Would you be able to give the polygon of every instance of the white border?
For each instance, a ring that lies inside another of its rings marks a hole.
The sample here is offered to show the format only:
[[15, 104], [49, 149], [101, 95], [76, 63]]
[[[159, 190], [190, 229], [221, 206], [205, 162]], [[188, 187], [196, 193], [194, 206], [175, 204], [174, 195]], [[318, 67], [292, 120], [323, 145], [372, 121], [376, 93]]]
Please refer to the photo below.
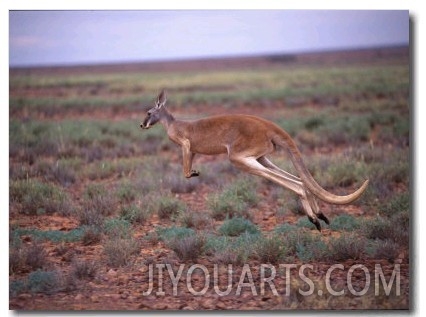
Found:
[[[425, 196], [420, 195], [422, 187], [420, 180], [425, 178], [426, 169], [422, 163], [426, 162], [422, 144], [424, 144], [424, 114], [426, 105], [422, 104], [425, 89], [420, 87], [419, 83], [424, 83], [424, 68], [419, 56], [425, 56], [424, 42], [420, 41], [425, 38], [424, 21], [424, 10], [422, 18], [421, 1], [388, 0], [384, 1], [365, 0], [333, 1], [322, 1], [320, 5], [317, 0], [278, 1], [274, 0], [251, 1], [241, 0], [213, 1], [206, 2], [185, 0], [177, 1], [167, 0], [145, 1], [141, 3], [133, 0], [109, 1], [91, 1], [85, 0], [59, 1], [45, 0], [36, 2], [32, 0], [2, 0], [0, 4], [0, 45], [3, 49], [0, 59], [1, 80], [0, 96], [2, 101], [0, 117], [2, 121], [0, 125], [4, 130], [0, 139], [2, 148], [8, 148], [8, 50], [9, 10], [50, 10], [54, 9], [89, 10], [97, 9], [112, 10], [139, 9], [326, 9], [364, 9], [409, 10], [411, 20], [413, 21], [414, 59], [412, 60], [414, 72], [413, 106], [415, 106], [414, 129], [416, 148], [412, 161], [416, 184], [412, 184], [415, 217], [416, 223], [411, 222], [417, 235], [413, 250], [411, 250], [413, 256], [411, 265], [410, 282], [416, 284], [411, 289], [411, 298], [417, 306], [412, 306], [412, 313], [417, 316], [425, 314], [424, 288], [426, 284], [425, 275], [419, 266], [425, 263], [425, 253], [419, 248], [425, 237], [425, 231], [422, 225], [426, 224], [426, 216], [420, 207], [425, 207]], [[6, 207], [2, 209], [0, 222], [3, 226], [3, 233], [8, 233], [8, 151], [3, 151], [1, 157], [1, 177], [0, 186], [1, 200]], [[1, 287], [1, 305], [2, 311], [8, 310], [9, 305], [8, 286], [8, 256], [4, 256], [1, 262], [2, 279], [0, 283]], [[1, 244], [7, 248], [8, 244], [8, 234], [1, 234]], [[55, 316], [69, 316], [73, 313], [55, 314]], [[9, 316], [19, 316], [16, 312], [9, 311]], [[393, 315], [405, 315], [407, 313], [389, 312]], [[47, 314], [32, 313], [31, 316], [43, 316]], [[259, 314], [254, 312], [243, 315], [254, 316]], [[318, 315], [319, 313], [309, 312], [309, 315]], [[410, 144], [414, 148], [415, 144]]]

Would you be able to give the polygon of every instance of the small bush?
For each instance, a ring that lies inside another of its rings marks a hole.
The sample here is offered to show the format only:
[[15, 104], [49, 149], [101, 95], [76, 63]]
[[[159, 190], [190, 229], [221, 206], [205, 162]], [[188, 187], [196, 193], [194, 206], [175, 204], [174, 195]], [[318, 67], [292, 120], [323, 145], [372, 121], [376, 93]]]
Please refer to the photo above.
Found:
[[329, 245], [330, 253], [330, 261], [342, 261], [350, 259], [356, 260], [362, 257], [366, 248], [366, 240], [359, 237], [353, 234], [343, 235], [337, 239], [331, 240]]
[[377, 259], [386, 259], [391, 262], [392, 262], [398, 257], [399, 253], [399, 245], [393, 241], [391, 240], [378, 240], [373, 244], [372, 251], [370, 251], [370, 256]]
[[99, 227], [103, 224], [105, 217], [103, 214], [95, 209], [89, 208], [85, 208], [83, 205], [82, 209], [77, 210], [77, 217], [79, 221], [79, 224], [83, 226], [88, 226]]
[[303, 261], [323, 261], [329, 259], [329, 246], [322, 240], [313, 240], [306, 244], [302, 243], [297, 245], [296, 248], [297, 249], [296, 254], [299, 259]]
[[92, 210], [97, 213], [106, 216], [111, 215], [115, 210], [115, 203], [114, 196], [110, 194], [104, 186], [96, 184], [97, 185], [89, 185], [86, 190], [84, 194], [83, 209], [88, 210]]
[[257, 204], [258, 199], [253, 183], [246, 179], [242, 179], [224, 188], [222, 192], [218, 194], [210, 196], [208, 199], [208, 204], [212, 212], [213, 219], [222, 220], [228, 217], [242, 216], [247, 218], [249, 217], [248, 208]]
[[254, 252], [261, 262], [262, 263], [269, 263], [274, 264], [279, 262], [287, 253], [287, 251], [285, 243], [276, 237], [272, 236], [273, 237], [262, 237], [256, 242]]
[[44, 180], [56, 182], [63, 186], [67, 187], [75, 182], [77, 178], [76, 176], [75, 169], [67, 162], [60, 160], [56, 161], [53, 165], [50, 161], [43, 160], [36, 163], [33, 172], [35, 175], [43, 177]]
[[360, 225], [359, 221], [354, 217], [349, 215], [341, 215], [336, 217], [332, 220], [330, 225], [330, 229], [335, 230], [339, 230], [352, 231], [357, 229], [361, 226]]
[[248, 216], [247, 208], [246, 204], [237, 197], [236, 197], [231, 193], [223, 193], [218, 195], [213, 195], [208, 198], [208, 203], [209, 207], [212, 211], [212, 217], [216, 220], [224, 220], [222, 219], [238, 216]]
[[376, 217], [376, 218], [365, 220], [362, 227], [362, 231], [367, 239], [391, 240], [395, 242], [401, 242], [400, 238], [401, 238], [404, 233], [402, 228], [396, 223], [394, 223], [390, 220], [382, 217]]
[[179, 217], [180, 222], [183, 226], [188, 228], [203, 229], [210, 227], [213, 225], [213, 221], [211, 217], [207, 214], [204, 212], [198, 212], [190, 211], [186, 210], [188, 211], [183, 212]]
[[194, 235], [189, 235], [191, 236], [184, 237], [180, 239], [172, 240], [167, 244], [176, 254], [181, 260], [186, 261], [190, 260], [194, 261], [204, 252], [205, 240], [204, 236]]
[[107, 241], [104, 246], [104, 254], [106, 255], [108, 264], [115, 267], [123, 266], [129, 264], [131, 260], [133, 255], [137, 254], [139, 252], [140, 246], [139, 242], [132, 238], [125, 239], [121, 238], [112, 238]]
[[181, 227], [172, 227], [170, 228], [162, 228], [157, 230], [158, 237], [163, 241], [166, 242], [168, 241], [181, 239], [185, 237], [194, 235], [196, 233], [193, 229]]
[[127, 182], [120, 184], [118, 188], [116, 189], [116, 193], [118, 200], [122, 203], [130, 203], [136, 199], [136, 195], [137, 195], [136, 191], [133, 185]]
[[[410, 198], [408, 193], [404, 193], [404, 194], [397, 195], [397, 196], [393, 198], [381, 208], [383, 212], [387, 217], [391, 218], [399, 215], [402, 213], [408, 215], [410, 210]], [[407, 228], [409, 227], [407, 226], [403, 226]]]
[[11, 281], [9, 284], [9, 293], [10, 297], [14, 297], [18, 295], [27, 291], [27, 286], [26, 281], [22, 280], [14, 280], [16, 281]]
[[297, 227], [302, 228], [306, 228], [312, 230], [316, 230], [316, 229], [315, 225], [311, 222], [310, 221], [307, 217], [303, 217], [299, 219], [296, 225]]
[[30, 292], [35, 293], [42, 293], [51, 294], [59, 290], [61, 286], [61, 275], [56, 271], [44, 271], [38, 270], [29, 274], [27, 280], [26, 287]]
[[180, 211], [186, 210], [186, 207], [184, 203], [183, 203], [178, 199], [170, 197], [161, 197], [158, 202], [157, 212], [160, 219], [169, 219], [173, 216], [177, 215]]
[[38, 241], [47, 241], [45, 240], [51, 241], [55, 243], [60, 242], [74, 242], [80, 240], [83, 234], [83, 228], [77, 228], [69, 231], [53, 230], [49, 230], [43, 231], [45, 230], [29, 229], [19, 228], [14, 230], [13, 234], [17, 236], [27, 235], [31, 235], [35, 239]]
[[230, 218], [232, 219], [227, 219], [221, 226], [218, 230], [220, 234], [228, 236], [237, 236], [247, 232], [247, 233], [254, 234], [259, 233], [259, 231], [257, 227], [250, 221], [246, 219], [242, 218]]
[[131, 225], [127, 220], [123, 219], [115, 218], [111, 218], [113, 219], [109, 219], [105, 220], [103, 228], [104, 228], [104, 233], [110, 238], [126, 238], [130, 237], [131, 230]]
[[214, 255], [214, 263], [218, 262], [224, 264], [231, 264], [241, 266], [245, 264], [248, 258], [248, 255], [246, 249], [245, 251], [242, 247], [232, 248], [234, 247], [230, 247], [219, 250], [218, 249]]
[[135, 223], [141, 224], [145, 223], [149, 216], [149, 212], [146, 210], [141, 209], [141, 208], [136, 205], [132, 204], [133, 205], [125, 206], [121, 207], [120, 214], [121, 218], [133, 224], [137, 224]]
[[32, 243], [34, 244], [28, 245], [11, 246], [9, 253], [9, 265], [10, 273], [15, 273], [25, 271], [29, 269], [34, 270], [43, 268], [48, 262], [48, 255], [46, 251], [42, 245], [37, 242]]
[[206, 253], [212, 253], [216, 262], [227, 264], [243, 265], [254, 253], [256, 243], [260, 237], [259, 234], [254, 234], [244, 233], [237, 237], [222, 236], [216, 237], [209, 237], [206, 242]]
[[285, 223], [281, 225], [280, 225], [275, 228], [274, 233], [278, 235], [282, 234], [286, 234], [290, 232], [298, 229], [299, 228], [293, 225], [287, 224], [289, 223]]
[[16, 273], [21, 271], [25, 268], [26, 262], [26, 255], [25, 250], [21, 247], [10, 247], [9, 252], [9, 274], [11, 274]]
[[286, 250], [286, 256], [297, 257], [303, 261], [322, 261], [327, 259], [329, 254], [328, 251], [328, 245], [320, 238], [322, 237], [317, 235], [309, 232], [304, 229], [293, 229], [286, 232], [285, 231], [281, 234], [279, 236]]
[[35, 243], [25, 249], [25, 263], [33, 270], [42, 268], [46, 265], [47, 261], [48, 255], [46, 251], [42, 245], [38, 243]]
[[[355, 161], [351, 158], [345, 156], [341, 156], [336, 158], [333, 162], [319, 162], [314, 168], [314, 172], [319, 175], [318, 178], [322, 179], [321, 184], [325, 187], [331, 188], [340, 187], [346, 187], [358, 184], [365, 180], [367, 172], [366, 164], [362, 161]], [[326, 168], [322, 168], [322, 164], [326, 164]]]
[[11, 202], [16, 202], [20, 204], [20, 212], [24, 214], [34, 215], [46, 213], [49, 214], [57, 212], [63, 215], [68, 215], [71, 213], [72, 207], [66, 194], [60, 189], [52, 185], [33, 180], [20, 180], [18, 181], [11, 182], [10, 187], [10, 198]]
[[78, 260], [74, 260], [72, 263], [71, 270], [71, 276], [74, 278], [82, 280], [87, 279], [93, 279], [95, 276], [98, 269], [97, 264], [93, 261]]
[[84, 233], [82, 237], [82, 244], [86, 246], [89, 245], [91, 245], [99, 243], [102, 239], [102, 229], [101, 231], [100, 227], [94, 226], [92, 225], [85, 228]]

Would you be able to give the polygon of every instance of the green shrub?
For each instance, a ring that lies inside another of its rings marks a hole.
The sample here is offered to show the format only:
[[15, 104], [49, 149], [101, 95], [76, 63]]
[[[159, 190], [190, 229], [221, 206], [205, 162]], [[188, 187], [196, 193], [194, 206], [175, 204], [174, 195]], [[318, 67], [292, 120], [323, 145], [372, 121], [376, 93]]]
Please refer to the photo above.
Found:
[[82, 238], [81, 237], [82, 243], [83, 245], [88, 246], [86, 245], [91, 245], [99, 243], [102, 239], [102, 230], [100, 226], [95, 226], [91, 225], [93, 226], [87, 226], [84, 228], [84, 232]]
[[107, 263], [112, 266], [115, 267], [123, 266], [129, 264], [132, 258], [132, 256], [138, 253], [140, 248], [140, 243], [133, 238], [121, 238], [117, 237], [108, 240], [105, 244], [103, 251], [107, 258]]
[[19, 247], [15, 246], [10, 246], [9, 249], [9, 274], [12, 274], [17, 273], [25, 269], [26, 261], [26, 254], [24, 249], [20, 246]]
[[261, 263], [269, 263], [274, 264], [279, 263], [279, 261], [283, 259], [287, 254], [286, 244], [280, 239], [274, 236], [270, 237], [261, 237], [255, 244], [254, 250], [254, 254], [258, 257]]
[[213, 219], [206, 212], [200, 211], [201, 212], [191, 211], [187, 210], [179, 215], [179, 220], [180, 222], [183, 226], [188, 228], [203, 229], [210, 227], [213, 225]]
[[57, 212], [63, 215], [68, 215], [71, 213], [72, 207], [67, 195], [60, 189], [56, 186], [34, 180], [20, 180], [11, 182], [10, 187], [10, 201], [20, 204], [20, 212], [25, 214], [34, 215], [46, 213], [49, 214]]
[[231, 264], [235, 265], [240, 266], [244, 265], [247, 261], [248, 257], [248, 252], [242, 247], [226, 247], [224, 248], [216, 251], [214, 255], [214, 262], [216, 263], [218, 262], [224, 264]]
[[105, 217], [104, 215], [97, 210], [83, 206], [81, 209], [77, 210], [77, 214], [76, 215], [80, 225], [82, 226], [86, 226], [101, 227], [104, 221]]
[[218, 194], [212, 195], [208, 198], [208, 204], [212, 212], [213, 219], [222, 220], [228, 217], [242, 216], [247, 218], [249, 217], [248, 208], [257, 205], [258, 198], [254, 186], [252, 186], [253, 182], [251, 182], [247, 179], [242, 179], [224, 188], [222, 192]]
[[391, 240], [375, 240], [370, 248], [369, 255], [375, 259], [385, 259], [391, 262], [392, 262], [397, 258], [399, 254], [400, 248], [399, 244]]
[[312, 230], [316, 230], [316, 229], [315, 225], [311, 222], [310, 221], [307, 217], [303, 217], [298, 219], [296, 226], [300, 228], [306, 228]]
[[93, 279], [95, 276], [97, 272], [98, 268], [98, 266], [95, 261], [79, 260], [75, 260], [72, 262], [71, 269], [71, 275], [74, 280], [74, 278], [82, 280], [87, 279]]
[[15, 281], [10, 281], [9, 286], [9, 296], [11, 297], [15, 297], [21, 293], [23, 293], [27, 291], [27, 285], [26, 281], [22, 280], [13, 280]]
[[120, 217], [125, 220], [130, 222], [130, 223], [134, 224], [136, 223], [141, 224], [145, 223], [149, 216], [149, 212], [146, 210], [141, 209], [141, 208], [136, 205], [133, 204], [131, 205], [121, 207], [120, 213]]
[[205, 236], [195, 235], [190, 235], [179, 239], [169, 240], [168, 245], [176, 254], [181, 260], [186, 261], [190, 260], [194, 261], [204, 252], [205, 240]]
[[260, 234], [251, 234], [246, 232], [236, 237], [225, 236], [213, 237], [209, 237], [206, 242], [206, 247], [207, 253], [212, 253], [214, 256], [214, 260], [219, 263], [228, 264], [242, 265], [246, 263], [248, 259], [255, 254], [255, 246], [260, 237]]
[[381, 208], [386, 216], [391, 217], [396, 215], [402, 212], [404, 212], [408, 214], [410, 210], [410, 198], [409, 193], [404, 193], [398, 195], [394, 197]]
[[137, 195], [136, 191], [134, 187], [131, 183], [127, 182], [125, 182], [120, 184], [116, 190], [116, 194], [119, 201], [119, 202], [124, 203], [129, 203], [135, 200]]
[[157, 233], [160, 239], [165, 242], [173, 240], [181, 239], [185, 237], [194, 235], [195, 233], [196, 232], [192, 229], [183, 227], [173, 227], [169, 228], [161, 228], [157, 229]]
[[69, 231], [53, 230], [46, 230], [30, 229], [18, 228], [13, 231], [13, 235], [16, 236], [29, 235], [38, 241], [47, 241], [45, 240], [51, 241], [55, 243], [62, 242], [73, 242], [77, 241], [81, 239], [84, 233], [84, 229], [80, 227]]
[[30, 292], [35, 293], [42, 293], [51, 294], [59, 290], [61, 286], [61, 275], [56, 271], [44, 271], [39, 270], [30, 273], [27, 278], [26, 287]]
[[87, 210], [91, 210], [105, 216], [111, 215], [115, 210], [115, 206], [116, 202], [113, 195], [111, 195], [109, 191], [102, 185], [98, 184], [90, 184], [86, 189], [84, 194], [83, 209]]
[[329, 247], [330, 253], [329, 257], [331, 261], [342, 261], [350, 259], [356, 260], [360, 259], [364, 255], [366, 248], [366, 240], [354, 234], [347, 234], [340, 237], [336, 239], [332, 239], [329, 243]]
[[218, 232], [223, 235], [232, 236], [237, 236], [247, 232], [247, 233], [254, 234], [259, 233], [257, 226], [256, 226], [250, 221], [244, 218], [238, 218], [233, 218], [225, 220], [225, 222], [219, 227]]
[[379, 216], [374, 218], [365, 220], [362, 226], [362, 230], [366, 238], [375, 240], [376, 239], [385, 240], [389, 239], [397, 242], [398, 232], [398, 228], [394, 226], [390, 220]]
[[112, 218], [110, 219], [106, 219], [103, 226], [104, 232], [109, 238], [129, 238], [131, 234], [131, 225], [127, 220], [123, 219], [116, 218]]
[[25, 248], [25, 263], [32, 269], [30, 270], [40, 269], [44, 267], [47, 263], [48, 261], [48, 254], [44, 247], [40, 244], [36, 242], [29, 246]]
[[280, 234], [277, 238], [282, 242], [286, 251], [286, 255], [292, 257], [296, 257], [303, 261], [325, 261], [328, 257], [328, 246], [321, 237], [308, 231], [305, 229], [298, 228], [298, 229], [289, 230]]
[[160, 197], [158, 201], [157, 209], [157, 213], [160, 219], [169, 219], [181, 212], [187, 209], [185, 204], [178, 199], [172, 197], [168, 197], [166, 196], [164, 197]]
[[357, 229], [361, 226], [360, 225], [359, 221], [354, 217], [353, 216], [344, 214], [345, 215], [340, 215], [331, 220], [330, 229], [335, 230], [339, 230], [352, 231]]

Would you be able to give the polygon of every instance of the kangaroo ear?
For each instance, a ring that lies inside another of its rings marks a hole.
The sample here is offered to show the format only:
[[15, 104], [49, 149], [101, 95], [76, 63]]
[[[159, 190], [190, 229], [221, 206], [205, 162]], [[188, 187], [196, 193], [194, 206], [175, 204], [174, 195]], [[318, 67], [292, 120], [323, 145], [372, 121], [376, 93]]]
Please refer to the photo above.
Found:
[[166, 94], [164, 90], [162, 90], [158, 97], [157, 102], [157, 107], [160, 108], [166, 103], [167, 99]]

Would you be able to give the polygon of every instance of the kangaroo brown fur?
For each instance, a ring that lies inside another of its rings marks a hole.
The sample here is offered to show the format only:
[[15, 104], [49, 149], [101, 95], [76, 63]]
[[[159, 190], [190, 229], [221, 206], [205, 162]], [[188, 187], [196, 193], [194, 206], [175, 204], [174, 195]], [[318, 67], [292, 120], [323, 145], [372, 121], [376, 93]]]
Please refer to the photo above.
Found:
[[[321, 230], [319, 219], [329, 223], [328, 219], [319, 209], [316, 197], [330, 204], [348, 204], [359, 198], [368, 186], [368, 179], [363, 183], [359, 189], [349, 195], [339, 196], [331, 193], [322, 188], [314, 179], [304, 164], [300, 151], [294, 141], [289, 134], [274, 123], [258, 117], [249, 115], [228, 114], [208, 117], [192, 121], [184, 121], [175, 119], [167, 110], [165, 106], [166, 100], [166, 95], [163, 90], [159, 95], [155, 106], [147, 112], [147, 116], [140, 125], [143, 129], [147, 129], [159, 122], [164, 126], [170, 139], [181, 146], [183, 155], [183, 173], [186, 178], [199, 176], [199, 172], [192, 169], [192, 162], [195, 154], [214, 155], [226, 153], [234, 166], [246, 172], [260, 176], [295, 192], [300, 198], [304, 209], [310, 221], [315, 224], [318, 230]], [[273, 164], [267, 157], [278, 147], [286, 148], [299, 176], [292, 175]]]

